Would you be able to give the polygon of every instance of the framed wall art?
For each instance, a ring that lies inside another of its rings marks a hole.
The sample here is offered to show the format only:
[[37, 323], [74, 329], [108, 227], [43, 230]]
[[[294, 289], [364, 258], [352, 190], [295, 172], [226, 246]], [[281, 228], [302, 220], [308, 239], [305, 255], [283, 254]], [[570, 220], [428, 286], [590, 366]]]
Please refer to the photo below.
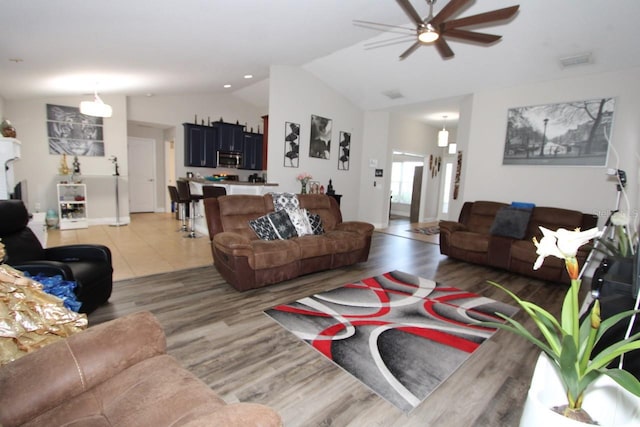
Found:
[[613, 120], [615, 98], [600, 98], [580, 101], [514, 108], [508, 109], [507, 126], [503, 159], [503, 165], [606, 166], [609, 142]]
[[104, 156], [103, 118], [85, 115], [80, 113], [79, 108], [74, 107], [46, 104], [47, 116], [47, 122], [49, 154], [65, 154], [73, 156]]
[[349, 170], [350, 151], [351, 135], [349, 132], [340, 131], [339, 144], [338, 169], [339, 170]]
[[330, 119], [315, 115], [311, 115], [310, 143], [309, 156], [313, 158], [328, 159], [330, 158], [331, 137], [332, 127], [332, 120]]
[[292, 167], [296, 168], [299, 167], [299, 156], [300, 134], [300, 125], [292, 122], [286, 122], [285, 125], [284, 157], [284, 167]]

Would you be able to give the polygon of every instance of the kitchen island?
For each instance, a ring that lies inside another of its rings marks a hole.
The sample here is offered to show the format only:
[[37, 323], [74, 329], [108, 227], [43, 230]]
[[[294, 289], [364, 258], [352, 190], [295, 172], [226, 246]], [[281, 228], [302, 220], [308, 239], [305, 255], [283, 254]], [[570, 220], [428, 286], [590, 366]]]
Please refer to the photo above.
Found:
[[[214, 181], [193, 177], [195, 178], [181, 178], [179, 179], [189, 181], [191, 194], [203, 195], [203, 186], [210, 186], [223, 187], [228, 195], [240, 194], [253, 195], [263, 195], [272, 192], [277, 192], [279, 184], [275, 183], [235, 181], [228, 180]], [[203, 234], [208, 237], [208, 231], [204, 215], [204, 207], [201, 200], [196, 211], [197, 216], [195, 222], [195, 229], [196, 233]]]

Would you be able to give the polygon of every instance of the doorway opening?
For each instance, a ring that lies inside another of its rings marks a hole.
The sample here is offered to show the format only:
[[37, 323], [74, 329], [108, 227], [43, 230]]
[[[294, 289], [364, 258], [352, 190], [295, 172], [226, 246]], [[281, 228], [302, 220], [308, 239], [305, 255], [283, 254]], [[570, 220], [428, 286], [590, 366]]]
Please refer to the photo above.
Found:
[[422, 184], [423, 178], [424, 156], [406, 153], [393, 152], [390, 188], [391, 192], [390, 201], [390, 218], [398, 219], [405, 218], [411, 222], [420, 222]]

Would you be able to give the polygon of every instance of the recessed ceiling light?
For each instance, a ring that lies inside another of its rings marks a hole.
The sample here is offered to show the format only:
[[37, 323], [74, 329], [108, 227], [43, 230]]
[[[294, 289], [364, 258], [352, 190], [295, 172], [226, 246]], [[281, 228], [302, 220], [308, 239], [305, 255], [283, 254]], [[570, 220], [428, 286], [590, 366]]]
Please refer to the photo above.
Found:
[[231, 86], [231, 84], [226, 84], [222, 87], [226, 88], [230, 88]]
[[253, 78], [253, 75], [249, 74], [245, 75], [244, 76], [245, 79], [249, 79]]
[[9, 58], [9, 61], [12, 62], [16, 63], [20, 63], [24, 61], [22, 58]]

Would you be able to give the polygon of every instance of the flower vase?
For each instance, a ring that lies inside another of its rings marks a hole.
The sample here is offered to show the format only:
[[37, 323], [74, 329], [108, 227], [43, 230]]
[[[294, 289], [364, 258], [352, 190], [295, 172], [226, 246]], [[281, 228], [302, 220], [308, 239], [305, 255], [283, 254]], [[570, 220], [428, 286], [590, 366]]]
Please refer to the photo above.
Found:
[[[569, 419], [550, 409], [555, 406], [560, 406], [566, 402], [566, 396], [556, 368], [546, 354], [541, 353], [535, 367], [520, 423], [520, 427], [587, 427], [589, 424]], [[638, 426], [640, 422], [640, 398], [625, 390], [609, 377], [602, 375], [587, 389], [582, 407], [600, 426], [625, 427]]]
[[307, 188], [306, 188], [307, 186], [305, 182], [302, 182], [301, 185], [301, 194], [307, 194]]

